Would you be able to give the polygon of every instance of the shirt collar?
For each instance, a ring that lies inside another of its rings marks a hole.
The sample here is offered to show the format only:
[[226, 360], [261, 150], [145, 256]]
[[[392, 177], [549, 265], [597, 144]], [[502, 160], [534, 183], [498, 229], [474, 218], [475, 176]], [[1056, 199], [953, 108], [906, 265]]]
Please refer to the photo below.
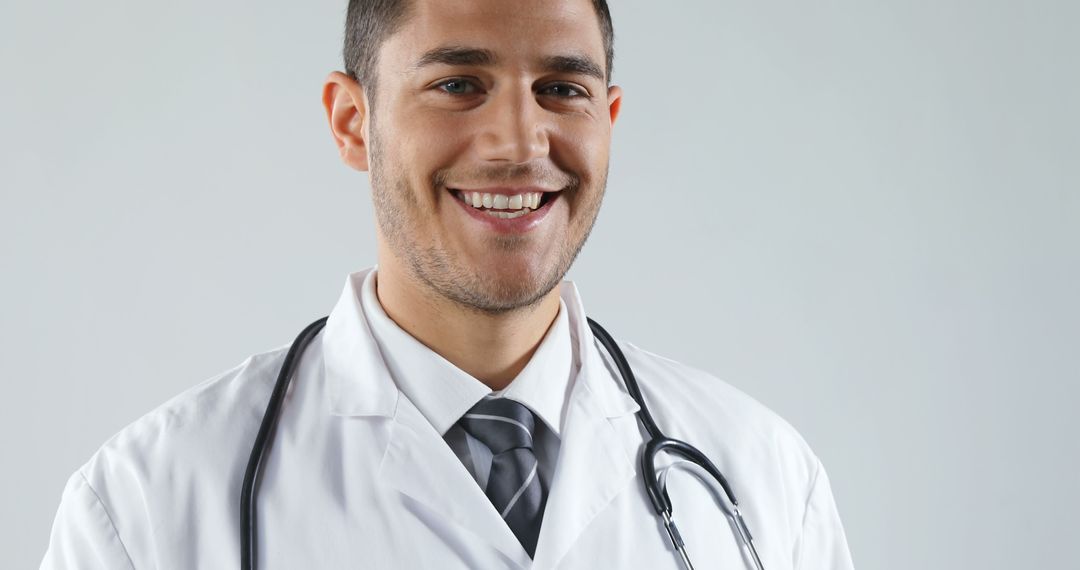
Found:
[[[362, 309], [388, 369], [396, 384], [439, 433], [444, 435], [470, 408], [491, 392], [487, 386], [420, 342], [397, 325], [382, 308], [376, 293], [377, 268], [369, 272], [361, 284], [360, 297]], [[505, 389], [496, 394], [516, 401], [526, 406], [540, 417], [555, 434], [559, 434], [571, 379], [572, 348], [565, 305], [561, 299], [558, 314], [526, 366]]]
[[560, 297], [560, 306], [555, 320], [550, 326], [543, 339], [524, 369], [519, 374], [506, 388], [497, 394], [526, 405], [538, 416], [556, 436], [560, 435], [570, 391], [578, 368], [573, 366], [575, 356], [571, 339], [567, 306]]

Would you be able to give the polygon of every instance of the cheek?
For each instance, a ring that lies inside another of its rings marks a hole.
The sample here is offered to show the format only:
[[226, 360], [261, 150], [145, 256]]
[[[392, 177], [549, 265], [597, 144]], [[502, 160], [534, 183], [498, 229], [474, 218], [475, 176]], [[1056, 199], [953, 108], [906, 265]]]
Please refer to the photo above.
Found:
[[609, 139], [606, 131], [602, 132], [598, 129], [579, 127], [575, 129], [565, 129], [559, 134], [559, 138], [551, 141], [552, 158], [559, 166], [580, 177], [583, 191], [589, 191], [602, 181], [607, 168], [609, 156]]
[[385, 134], [381, 151], [381, 170], [386, 181], [394, 180], [384, 190], [398, 194], [394, 199], [403, 204], [412, 218], [421, 219], [437, 216], [441, 201], [452, 197], [449, 193], [435, 188], [433, 182], [437, 175], [448, 170], [458, 158], [460, 145], [451, 130], [445, 130], [429, 121], [424, 125], [400, 123], [379, 128], [385, 131], [394, 130]]
[[429, 188], [433, 176], [440, 171], [446, 171], [463, 163], [468, 154], [470, 143], [470, 129], [473, 125], [468, 121], [458, 118], [417, 116], [415, 120], [415, 126], [407, 132], [411, 134], [405, 138], [401, 154], [406, 170], [417, 176], [424, 176], [424, 182]]

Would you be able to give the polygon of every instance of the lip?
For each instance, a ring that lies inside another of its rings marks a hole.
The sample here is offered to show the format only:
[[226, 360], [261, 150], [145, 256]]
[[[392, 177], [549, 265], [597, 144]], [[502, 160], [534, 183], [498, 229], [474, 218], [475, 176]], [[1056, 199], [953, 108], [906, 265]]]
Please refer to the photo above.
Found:
[[[541, 188], [521, 187], [517, 188], [451, 189], [446, 189], [450, 199], [454, 202], [469, 216], [491, 231], [501, 234], [513, 235], [518, 234], [525, 234], [539, 226], [547, 216], [553, 206], [561, 197], [560, 191], [554, 191]], [[527, 214], [514, 218], [507, 219], [491, 216], [478, 209], [466, 204], [453, 193], [458, 190], [474, 192], [484, 192], [505, 194], [511, 196], [531, 192], [540, 192], [553, 193], [541, 207]]]
[[553, 193], [561, 191], [561, 189], [552, 189], [540, 187], [527, 186], [521, 187], [497, 187], [475, 188], [469, 188], [456, 186], [447, 188], [452, 194], [454, 191], [473, 192], [496, 194], [501, 194], [511, 196], [528, 193]]

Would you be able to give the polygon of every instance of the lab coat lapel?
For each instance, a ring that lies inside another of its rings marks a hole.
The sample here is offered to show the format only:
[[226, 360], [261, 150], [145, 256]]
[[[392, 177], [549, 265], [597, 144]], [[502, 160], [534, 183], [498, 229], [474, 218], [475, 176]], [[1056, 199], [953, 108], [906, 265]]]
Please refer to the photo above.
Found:
[[584, 356], [567, 412], [558, 462], [544, 515], [534, 568], [554, 568], [576, 542], [589, 524], [635, 477], [634, 459], [638, 434], [626, 432], [636, 424], [622, 420], [639, 409], [637, 404], [625, 393], [602, 361], [590, 331], [578, 329], [574, 333], [581, 338], [575, 340]]
[[[419, 504], [416, 508], [428, 510], [427, 521], [435, 517], [447, 519], [499, 551], [510, 561], [524, 567], [529, 564], [528, 555], [475, 481], [441, 436], [416, 407], [398, 388], [386, 367], [362, 310], [357, 294], [369, 270], [351, 274], [338, 303], [332, 311], [325, 329], [323, 345], [328, 387], [328, 403], [331, 414], [339, 416], [382, 416], [393, 420], [384, 452], [380, 446], [379, 481], [393, 492], [399, 492]], [[445, 531], [442, 524], [431, 524], [432, 532], [438, 534]]]
[[502, 553], [507, 559], [524, 568], [530, 564], [528, 555], [486, 496], [445, 441], [407, 398], [402, 394], [400, 404], [394, 418], [394, 425], [385, 457], [380, 469], [380, 480], [417, 502], [421, 508], [452, 521]]

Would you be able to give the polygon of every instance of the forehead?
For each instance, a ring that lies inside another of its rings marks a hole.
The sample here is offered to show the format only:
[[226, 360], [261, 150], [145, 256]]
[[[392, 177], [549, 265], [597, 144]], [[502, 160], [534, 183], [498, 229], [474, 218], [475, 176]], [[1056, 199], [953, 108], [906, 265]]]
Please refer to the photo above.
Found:
[[538, 56], [562, 55], [575, 53], [589, 55], [602, 64], [604, 60], [604, 48], [597, 15], [590, 0], [412, 0], [407, 18], [398, 31], [385, 41], [380, 54], [384, 64], [398, 70], [410, 65], [416, 57], [434, 48], [450, 46], [487, 49], [497, 54], [501, 60], [526, 59]]

